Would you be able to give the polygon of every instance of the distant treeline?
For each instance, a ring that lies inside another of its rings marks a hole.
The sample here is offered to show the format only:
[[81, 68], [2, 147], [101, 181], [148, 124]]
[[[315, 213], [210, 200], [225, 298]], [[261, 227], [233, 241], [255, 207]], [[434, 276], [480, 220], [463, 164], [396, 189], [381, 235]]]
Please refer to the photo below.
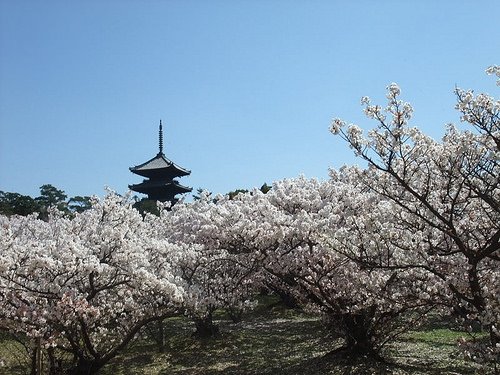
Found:
[[40, 187], [40, 195], [34, 198], [30, 196], [12, 192], [0, 191], [0, 213], [7, 216], [16, 215], [26, 216], [35, 213], [39, 213], [39, 217], [44, 220], [47, 216], [49, 207], [55, 207], [61, 211], [69, 215], [85, 211], [91, 207], [91, 198], [88, 196], [77, 196], [69, 198], [66, 193], [50, 184], [45, 184]]
[[[26, 216], [34, 213], [38, 213], [40, 218], [45, 220], [48, 216], [48, 211], [49, 207], [55, 207], [60, 211], [66, 214], [71, 215], [85, 211], [91, 207], [91, 196], [76, 196], [68, 198], [66, 193], [50, 184], [44, 184], [39, 189], [41, 194], [34, 198], [28, 195], [24, 195], [14, 192], [7, 192], [0, 190], [0, 215], [4, 215], [8, 216], [17, 215]], [[147, 198], [140, 199], [135, 197], [136, 202], [133, 206], [142, 213], [146, 212], [157, 213], [156, 202], [148, 200]], [[245, 189], [238, 189], [228, 193], [231, 200], [240, 193], [245, 193], [249, 191]], [[272, 187], [265, 182], [259, 190], [266, 194]], [[194, 195], [195, 201], [205, 192], [201, 188], [196, 191], [198, 195]], [[209, 195], [212, 193], [206, 192], [204, 193]]]

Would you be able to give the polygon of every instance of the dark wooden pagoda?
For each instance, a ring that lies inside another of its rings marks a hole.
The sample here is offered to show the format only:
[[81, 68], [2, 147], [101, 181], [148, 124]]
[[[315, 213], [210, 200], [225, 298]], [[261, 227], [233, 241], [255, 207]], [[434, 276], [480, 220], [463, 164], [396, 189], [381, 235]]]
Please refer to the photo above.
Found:
[[168, 159], [163, 152], [163, 132], [161, 120], [160, 119], [159, 132], [159, 151], [156, 156], [142, 164], [129, 168], [132, 173], [145, 177], [142, 183], [129, 185], [129, 189], [138, 193], [147, 194], [149, 200], [165, 202], [169, 201], [173, 204], [177, 203], [176, 195], [191, 192], [192, 188], [181, 185], [175, 178], [189, 175], [191, 172], [177, 165]]

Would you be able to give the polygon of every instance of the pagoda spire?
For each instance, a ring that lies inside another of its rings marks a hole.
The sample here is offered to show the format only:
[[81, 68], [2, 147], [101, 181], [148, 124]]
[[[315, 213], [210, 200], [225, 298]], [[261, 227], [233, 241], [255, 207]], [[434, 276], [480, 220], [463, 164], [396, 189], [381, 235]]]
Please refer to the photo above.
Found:
[[163, 154], [163, 134], [162, 121], [160, 118], [159, 133], [159, 154]]

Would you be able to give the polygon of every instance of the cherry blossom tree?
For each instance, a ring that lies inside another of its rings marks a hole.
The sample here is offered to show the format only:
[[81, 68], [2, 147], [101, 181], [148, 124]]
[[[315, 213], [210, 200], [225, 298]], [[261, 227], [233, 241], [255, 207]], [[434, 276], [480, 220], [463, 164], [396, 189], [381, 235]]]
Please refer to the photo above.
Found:
[[[281, 217], [279, 222], [273, 222], [272, 227], [283, 225], [285, 236], [272, 251], [268, 251], [263, 266], [275, 283], [288, 290], [302, 306], [311, 311], [321, 314], [329, 322], [329, 327], [345, 339], [345, 346], [338, 350], [340, 354], [358, 356], [366, 355], [378, 358], [381, 348], [410, 326], [415, 326], [437, 303], [430, 288], [429, 275], [416, 270], [396, 270], [366, 267], [363, 260], [368, 257], [372, 259], [379, 258], [382, 250], [387, 258], [391, 256], [391, 247], [383, 243], [377, 243], [379, 232], [392, 227], [392, 206], [369, 191], [356, 180], [357, 170], [347, 168], [336, 174], [332, 172], [332, 180], [323, 183], [302, 178], [276, 182], [267, 196], [272, 204], [282, 214], [271, 217]], [[384, 225], [372, 225], [380, 222]]]
[[96, 372], [119, 353], [137, 334], [142, 327], [152, 321], [166, 317], [176, 312], [183, 301], [183, 292], [172, 272], [168, 259], [179, 250], [176, 246], [147, 235], [148, 229], [139, 213], [123, 198], [110, 194], [102, 201], [95, 200], [91, 209], [75, 216], [72, 220], [62, 217], [60, 213], [53, 211], [47, 222], [31, 217], [0, 217], [0, 306], [0, 324], [4, 329], [23, 334], [48, 350], [53, 371], [56, 364], [54, 349], [73, 354], [74, 362], [67, 371], [73, 374], [91, 374]]
[[[369, 267], [401, 270], [416, 269], [425, 270], [442, 281], [451, 297], [442, 301], [460, 315], [465, 323], [478, 322], [490, 333], [489, 345], [469, 345], [469, 354], [482, 361], [498, 361], [500, 336], [498, 331], [500, 311], [499, 301], [500, 199], [499, 178], [500, 174], [499, 101], [485, 94], [474, 95], [472, 91], [456, 89], [457, 107], [462, 121], [473, 126], [472, 130], [460, 130], [450, 124], [441, 142], [437, 142], [409, 124], [413, 110], [411, 106], [399, 99], [400, 89], [395, 83], [388, 86], [387, 107], [373, 105], [368, 97], [362, 98], [366, 116], [374, 120], [378, 125], [365, 136], [358, 126], [335, 119], [330, 131], [341, 136], [358, 155], [368, 163], [368, 169], [359, 171], [358, 176], [368, 189], [398, 207], [394, 211], [396, 226], [380, 240], [391, 244], [396, 254], [389, 263], [381, 265], [368, 260], [364, 263]], [[488, 68], [488, 73], [498, 75], [498, 67]]]
[[[275, 182], [271, 191], [266, 194], [256, 191], [239, 194], [232, 199], [222, 197], [201, 199], [192, 204], [176, 206], [164, 216], [163, 227], [172, 232], [170, 240], [201, 245], [202, 257], [186, 263], [194, 268], [187, 268], [189, 279], [198, 295], [188, 299], [196, 304], [189, 311], [205, 312], [200, 317], [209, 317], [214, 309], [226, 305], [229, 296], [230, 305], [246, 299], [253, 290], [245, 290], [242, 286], [256, 283], [293, 298], [299, 305], [326, 318], [331, 328], [346, 339], [345, 352], [351, 355], [365, 355], [378, 356], [379, 350], [405, 328], [411, 318], [415, 324], [420, 316], [416, 312], [424, 313], [436, 304], [427, 286], [432, 285], [437, 290], [437, 284], [429, 282], [429, 275], [412, 269], [405, 271], [367, 268], [359, 257], [379, 257], [382, 244], [374, 249], [369, 249], [378, 233], [393, 225], [390, 202], [381, 202], [377, 195], [369, 192], [356, 178], [356, 171], [347, 169], [328, 182], [299, 178]], [[383, 221], [384, 227], [369, 223]], [[386, 258], [390, 253], [390, 249], [385, 249]]]
[[158, 223], [160, 236], [172, 242], [189, 246], [190, 251], [183, 251], [175, 261], [175, 267], [185, 284], [185, 298], [183, 306], [186, 314], [195, 322], [196, 328], [195, 335], [201, 337], [213, 336], [218, 333], [218, 327], [212, 322], [212, 316], [216, 309], [226, 309], [234, 321], [238, 321], [244, 311], [254, 307], [253, 299], [259, 284], [258, 270], [248, 254], [236, 252], [226, 240], [238, 219], [249, 223], [249, 216], [238, 209], [246, 206], [236, 204], [234, 198], [218, 196], [215, 201], [207, 194], [201, 194], [200, 198], [192, 203], [178, 203], [170, 210], [162, 210]]

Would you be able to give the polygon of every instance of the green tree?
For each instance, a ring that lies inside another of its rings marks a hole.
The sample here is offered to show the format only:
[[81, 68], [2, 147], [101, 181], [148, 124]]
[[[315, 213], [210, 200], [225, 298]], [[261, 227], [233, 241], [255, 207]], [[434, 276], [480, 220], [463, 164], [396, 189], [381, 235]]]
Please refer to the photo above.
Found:
[[91, 198], [88, 196], [77, 196], [70, 198], [68, 201], [67, 206], [70, 211], [74, 213], [81, 213], [91, 208]]
[[40, 218], [44, 220], [48, 219], [48, 209], [51, 207], [55, 207], [61, 211], [69, 213], [66, 200], [67, 196], [63, 190], [60, 190], [50, 184], [45, 184], [40, 187], [40, 196], [35, 199], [40, 206]]
[[67, 196], [63, 190], [60, 190], [50, 184], [45, 184], [40, 187], [40, 196], [35, 199], [42, 205], [46, 207], [56, 206], [62, 204], [60, 203], [65, 203]]
[[238, 194], [243, 193], [248, 193], [248, 190], [244, 189], [238, 189], [233, 191], [232, 191], [228, 193], [229, 199], [231, 200], [235, 198]]
[[14, 215], [20, 215], [25, 216], [37, 212], [40, 214], [40, 218], [47, 219], [49, 207], [54, 207], [67, 214], [71, 214], [80, 213], [91, 208], [91, 198], [88, 196], [75, 196], [66, 201], [67, 197], [64, 191], [57, 188], [49, 184], [45, 184], [40, 187], [40, 196], [35, 198], [17, 193], [0, 191], [0, 214], [9, 216]]
[[265, 183], [260, 187], [260, 191], [265, 194], [267, 194], [272, 188], [272, 186], [271, 186], [266, 183]]
[[14, 215], [20, 215], [25, 216], [39, 211], [40, 207], [39, 203], [36, 200], [29, 196], [16, 193], [0, 191], [0, 214], [9, 216]]
[[141, 214], [141, 215], [145, 216], [146, 213], [150, 213], [159, 216], [160, 212], [157, 205], [157, 201], [156, 200], [152, 200], [145, 198], [144, 198], [140, 200], [136, 200], [136, 201], [133, 205], [134, 208], [138, 210]]

